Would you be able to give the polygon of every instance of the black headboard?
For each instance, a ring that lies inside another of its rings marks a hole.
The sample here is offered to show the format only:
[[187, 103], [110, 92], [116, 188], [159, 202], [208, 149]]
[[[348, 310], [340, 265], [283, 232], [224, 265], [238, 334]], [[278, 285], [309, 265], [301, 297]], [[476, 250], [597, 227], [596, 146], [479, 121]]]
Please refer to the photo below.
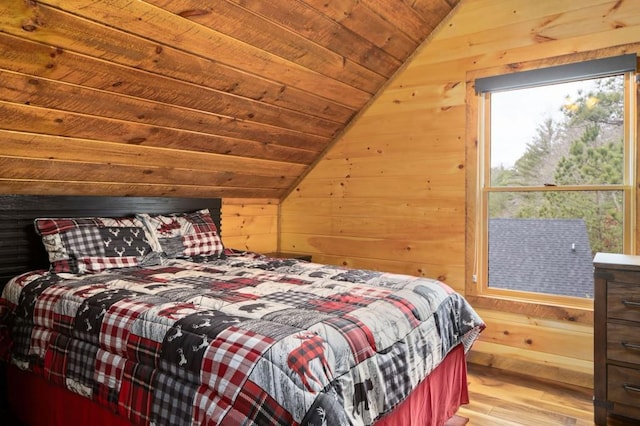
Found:
[[114, 217], [132, 215], [136, 213], [164, 214], [178, 212], [187, 212], [205, 208], [209, 209], [220, 233], [221, 231], [221, 199], [158, 197], [115, 197], [93, 196], [0, 195], [0, 290], [10, 278], [22, 273], [31, 270], [48, 268], [48, 258], [40, 238], [36, 233], [32, 221], [38, 217], [91, 217], [95, 216]]

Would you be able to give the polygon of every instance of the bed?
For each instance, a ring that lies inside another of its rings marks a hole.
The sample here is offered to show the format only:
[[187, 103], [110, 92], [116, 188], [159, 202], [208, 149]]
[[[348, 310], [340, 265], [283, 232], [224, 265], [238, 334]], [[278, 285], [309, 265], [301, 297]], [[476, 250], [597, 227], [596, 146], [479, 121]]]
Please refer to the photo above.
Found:
[[323, 425], [443, 425], [462, 403], [468, 403], [465, 355], [485, 325], [465, 299], [439, 280], [325, 265], [293, 259], [279, 259], [225, 247], [221, 236], [220, 199], [129, 197], [73, 197], [0, 195], [0, 354], [3, 360], [6, 394], [11, 411], [23, 424], [186, 425], [192, 424]]

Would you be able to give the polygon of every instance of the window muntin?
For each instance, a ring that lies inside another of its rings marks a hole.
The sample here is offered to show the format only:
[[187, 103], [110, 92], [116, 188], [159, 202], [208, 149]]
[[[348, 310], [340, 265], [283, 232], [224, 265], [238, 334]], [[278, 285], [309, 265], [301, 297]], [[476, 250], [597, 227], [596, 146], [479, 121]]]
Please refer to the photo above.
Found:
[[[484, 131], [481, 139], [480, 172], [480, 252], [477, 278], [483, 294], [516, 295], [521, 298], [523, 291], [535, 300], [535, 294], [587, 298], [593, 298], [591, 260], [595, 251], [631, 252], [633, 243], [632, 232], [634, 218], [633, 161], [634, 152], [630, 128], [630, 93], [634, 93], [632, 73], [621, 75], [483, 94], [480, 114]], [[547, 245], [545, 253], [535, 244]]]

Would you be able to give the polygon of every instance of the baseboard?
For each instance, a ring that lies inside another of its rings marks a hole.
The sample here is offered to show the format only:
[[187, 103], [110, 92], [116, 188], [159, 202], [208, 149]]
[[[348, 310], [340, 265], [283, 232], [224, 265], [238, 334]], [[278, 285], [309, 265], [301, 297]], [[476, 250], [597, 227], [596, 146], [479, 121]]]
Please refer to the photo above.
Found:
[[532, 351], [525, 351], [498, 345], [477, 342], [467, 356], [468, 362], [491, 367], [523, 375], [529, 375], [540, 379], [593, 389], [593, 363], [585, 361], [579, 362], [571, 359], [551, 355], [527, 353]]

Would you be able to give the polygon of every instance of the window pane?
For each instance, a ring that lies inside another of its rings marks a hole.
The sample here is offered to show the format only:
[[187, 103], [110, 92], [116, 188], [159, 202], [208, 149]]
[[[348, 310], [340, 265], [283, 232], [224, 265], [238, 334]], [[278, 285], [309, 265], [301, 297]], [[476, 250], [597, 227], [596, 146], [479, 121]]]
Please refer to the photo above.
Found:
[[592, 261], [594, 253], [599, 251], [621, 253], [623, 249], [623, 191], [546, 191], [542, 192], [495, 192], [489, 194], [489, 224], [488, 287], [493, 288], [509, 289], [542, 293], [593, 298], [593, 274]]
[[617, 76], [532, 88], [491, 93], [490, 130], [491, 186], [542, 186], [546, 184], [564, 185], [621, 184], [623, 179], [624, 99], [624, 76]]

